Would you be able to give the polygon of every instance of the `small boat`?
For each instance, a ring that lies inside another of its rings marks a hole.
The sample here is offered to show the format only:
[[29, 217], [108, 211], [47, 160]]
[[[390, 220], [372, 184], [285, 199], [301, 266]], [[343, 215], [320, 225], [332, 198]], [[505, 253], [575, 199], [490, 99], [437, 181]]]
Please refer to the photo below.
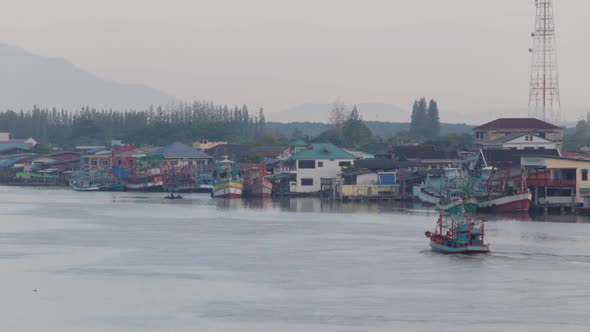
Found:
[[485, 243], [485, 230], [484, 223], [486, 220], [482, 218], [474, 218], [471, 214], [459, 216], [451, 216], [446, 219], [441, 211], [434, 233], [428, 231], [424, 233], [430, 240], [430, 246], [432, 251], [447, 254], [465, 254], [486, 253], [490, 252], [489, 245]]
[[182, 199], [184, 198], [180, 195], [176, 195], [176, 196], [173, 194], [169, 194], [171, 195], [168, 195], [164, 197], [165, 199], [174, 200], [178, 199]]
[[97, 185], [93, 184], [86, 184], [88, 185], [80, 184], [74, 184], [70, 183], [71, 188], [76, 191], [86, 192], [93, 191], [99, 191], [100, 189]]

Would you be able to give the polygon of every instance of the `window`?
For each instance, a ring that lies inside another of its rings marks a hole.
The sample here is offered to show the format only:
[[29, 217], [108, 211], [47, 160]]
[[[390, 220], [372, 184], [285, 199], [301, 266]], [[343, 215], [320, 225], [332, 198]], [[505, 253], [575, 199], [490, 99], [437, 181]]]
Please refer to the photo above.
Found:
[[542, 138], [546, 138], [546, 133], [544, 132], [540, 132], [542, 133], [538, 133], [538, 136]]
[[91, 166], [97, 166], [98, 165], [98, 161], [96, 160], [91, 160]]
[[588, 181], [588, 170], [582, 170], [582, 181]]
[[319, 161], [317, 164], [317, 167], [323, 167], [323, 161]]
[[524, 150], [534, 150], [534, 148], [532, 147], [524, 147]]
[[299, 160], [298, 163], [298, 168], [301, 169], [311, 169], [315, 168], [315, 160]]
[[351, 162], [349, 161], [341, 161], [343, 162], [339, 162], [339, 166], [342, 167], [349, 167], [351, 166]]
[[476, 139], [483, 139], [484, 137], [484, 133], [482, 132], [476, 132], [475, 135], [476, 135]]
[[311, 178], [302, 178], [301, 181], [301, 186], [313, 186], [313, 179]]
[[109, 166], [110, 162], [109, 164], [109, 160], [103, 160], [102, 162], [102, 166]]
[[533, 135], [526, 135], [525, 137], [525, 141], [533, 141]]

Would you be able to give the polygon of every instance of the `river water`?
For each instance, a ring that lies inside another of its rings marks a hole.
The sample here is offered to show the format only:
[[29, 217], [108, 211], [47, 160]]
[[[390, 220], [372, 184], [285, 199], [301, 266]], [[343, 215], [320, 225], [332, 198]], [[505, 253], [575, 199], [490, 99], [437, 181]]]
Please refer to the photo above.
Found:
[[165, 201], [162, 194], [123, 193], [78, 193], [67, 190], [0, 187], [0, 331], [400, 331], [589, 331], [590, 321], [590, 225], [585, 218], [549, 217], [542, 221], [534, 221], [526, 215], [492, 217], [486, 227], [493, 254], [473, 256], [447, 256], [430, 252], [424, 231], [433, 228], [437, 216], [433, 211], [395, 207], [389, 204], [323, 204], [315, 199], [300, 199], [282, 202], [211, 199], [208, 195], [186, 195], [183, 201]]

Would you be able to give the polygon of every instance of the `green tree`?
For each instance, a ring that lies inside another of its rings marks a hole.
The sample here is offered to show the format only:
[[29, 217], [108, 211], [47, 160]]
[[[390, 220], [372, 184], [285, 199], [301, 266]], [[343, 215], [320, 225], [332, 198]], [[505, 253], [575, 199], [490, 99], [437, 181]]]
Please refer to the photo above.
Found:
[[433, 99], [431, 99], [428, 105], [427, 114], [427, 129], [425, 133], [428, 137], [436, 137], [440, 132], [440, 120], [438, 107], [437, 102]]
[[38, 143], [33, 147], [32, 151], [37, 154], [46, 154], [50, 152], [50, 146], [44, 143]]
[[373, 135], [371, 131], [365, 123], [362, 118], [356, 106], [354, 106], [345, 123], [343, 127], [343, 133], [342, 140], [347, 146], [352, 147], [357, 147], [365, 144], [370, 142], [373, 137]]
[[563, 150], [570, 152], [580, 152], [580, 147], [584, 146], [589, 144], [589, 127], [587, 121], [581, 120], [576, 124], [575, 131], [572, 133], [564, 135], [563, 146]]
[[425, 133], [428, 129], [427, 116], [427, 110], [428, 106], [425, 98], [424, 97], [414, 102], [411, 118], [410, 128], [410, 132], [415, 138], [419, 140], [424, 137]]

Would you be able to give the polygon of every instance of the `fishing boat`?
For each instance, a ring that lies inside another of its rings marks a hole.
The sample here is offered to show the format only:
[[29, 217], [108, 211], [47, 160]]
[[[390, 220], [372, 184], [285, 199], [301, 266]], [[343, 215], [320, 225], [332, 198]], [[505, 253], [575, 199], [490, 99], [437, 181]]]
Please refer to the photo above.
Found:
[[211, 195], [212, 197], [227, 198], [241, 198], [243, 193], [244, 187], [239, 177], [239, 171], [233, 169], [234, 162], [228, 159], [225, 155], [224, 159], [218, 163], [217, 172], [217, 178], [214, 184]]
[[500, 212], [507, 212], [528, 211], [532, 203], [532, 195], [526, 184], [526, 178], [523, 172], [515, 176], [511, 176], [511, 169], [509, 165], [504, 166], [488, 167], [482, 168], [480, 176], [475, 181], [474, 190], [474, 194], [478, 201], [478, 205], [481, 210]]
[[244, 196], [252, 197], [257, 198], [270, 198], [272, 191], [272, 182], [266, 178], [266, 167], [262, 164], [247, 164], [245, 165], [240, 165], [244, 176]]
[[272, 182], [265, 178], [261, 178], [257, 180], [252, 181], [254, 182], [249, 183], [249, 193], [252, 197], [261, 198], [269, 198], [271, 197], [272, 189]]
[[101, 189], [96, 184], [90, 183], [85, 183], [81, 182], [83, 183], [70, 183], [70, 186], [73, 190], [83, 192], [98, 191]]
[[197, 192], [212, 192], [214, 184], [213, 170], [205, 168], [198, 168], [193, 170], [193, 179], [195, 183], [195, 188]]
[[430, 246], [432, 251], [447, 254], [465, 254], [486, 253], [490, 252], [489, 244], [485, 244], [485, 219], [481, 218], [473, 218], [472, 214], [449, 216], [445, 219], [445, 215], [441, 212], [434, 232], [426, 231], [425, 236], [430, 239]]
[[432, 205], [436, 205], [439, 210], [452, 214], [466, 212], [473, 213], [477, 212], [478, 206], [478, 202], [476, 198], [472, 197], [470, 190], [470, 180], [459, 168], [444, 168], [443, 176], [438, 179], [432, 179], [428, 174], [425, 183], [415, 189], [416, 196], [424, 203]]
[[131, 191], [150, 191], [154, 192], [163, 191], [163, 177], [160, 173], [159, 167], [151, 170], [147, 172], [138, 173], [127, 178], [125, 184], [126, 190]]
[[98, 185], [94, 180], [94, 173], [87, 168], [83, 167], [78, 170], [72, 173], [72, 175], [69, 180], [69, 185], [73, 190], [83, 192], [98, 191], [101, 189]]
[[213, 197], [228, 198], [241, 198], [243, 193], [243, 184], [235, 180], [229, 179], [222, 179], [217, 181], [213, 188], [212, 195]]

